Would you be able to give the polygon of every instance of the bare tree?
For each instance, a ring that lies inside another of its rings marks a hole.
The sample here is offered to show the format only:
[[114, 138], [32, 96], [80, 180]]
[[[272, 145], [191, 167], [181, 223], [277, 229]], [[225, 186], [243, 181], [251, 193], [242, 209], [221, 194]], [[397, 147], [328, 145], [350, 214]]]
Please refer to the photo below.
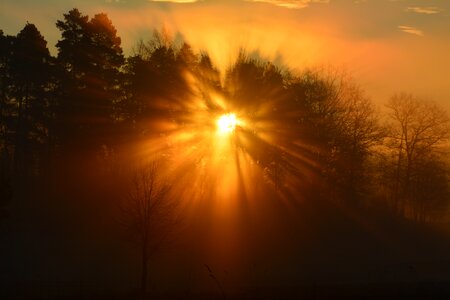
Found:
[[389, 124], [388, 122], [389, 131], [386, 143], [390, 151], [391, 155], [395, 157], [395, 173], [393, 194], [393, 198], [395, 202], [394, 209], [401, 214], [405, 214], [405, 205], [412, 200], [412, 184], [419, 168], [419, 163], [423, 162], [425, 158], [434, 154], [439, 153], [450, 139], [450, 119], [447, 112], [432, 102], [419, 99], [410, 94], [403, 93], [394, 95], [386, 105], [389, 110]]
[[414, 169], [414, 175], [411, 179], [411, 204], [411, 216], [416, 221], [424, 222], [429, 221], [437, 221], [442, 220], [448, 210], [450, 203], [450, 175], [448, 162], [436, 155], [426, 155], [419, 160]]
[[364, 93], [362, 89], [358, 86], [349, 82], [346, 87], [341, 89], [340, 101], [338, 106], [340, 113], [337, 119], [337, 125], [340, 129], [341, 136], [340, 143], [341, 154], [344, 158], [344, 164], [341, 175], [345, 181], [345, 186], [349, 200], [357, 200], [361, 195], [363, 183], [367, 183], [367, 161], [373, 152], [373, 147], [380, 144], [385, 133], [379, 122], [378, 115], [374, 106], [370, 99]]
[[174, 231], [178, 220], [177, 213], [177, 203], [171, 195], [171, 185], [169, 179], [164, 173], [163, 163], [160, 161], [153, 161], [140, 167], [134, 171], [127, 196], [123, 200], [121, 204], [121, 222], [129, 236], [139, 245], [141, 253], [141, 286], [142, 296], [144, 299], [147, 292], [148, 270], [150, 257], [166, 242], [168, 238]]
[[324, 99], [319, 104], [319, 120], [325, 121], [321, 126], [328, 153], [325, 162], [325, 171], [331, 182], [331, 186], [340, 194], [342, 199], [358, 205], [363, 199], [368, 177], [367, 163], [368, 159], [373, 152], [373, 147], [380, 144], [384, 135], [384, 129], [380, 126], [378, 115], [375, 107], [369, 98], [365, 95], [363, 89], [344, 71], [330, 68], [323, 70], [319, 73], [324, 83]]

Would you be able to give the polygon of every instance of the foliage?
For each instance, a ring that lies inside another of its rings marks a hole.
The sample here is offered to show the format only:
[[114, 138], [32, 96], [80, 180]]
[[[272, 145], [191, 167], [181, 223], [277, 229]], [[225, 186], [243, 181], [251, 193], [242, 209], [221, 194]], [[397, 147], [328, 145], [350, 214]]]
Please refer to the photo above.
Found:
[[[151, 40], [138, 42], [133, 53], [125, 58], [121, 46], [121, 40], [111, 20], [103, 12], [90, 17], [73, 8], [55, 23], [62, 36], [56, 45], [57, 57], [51, 57], [44, 38], [33, 24], [28, 24], [15, 36], [6, 36], [0, 31], [0, 131], [1, 171], [5, 178], [19, 178], [25, 174], [36, 176], [49, 170], [52, 162], [71, 153], [82, 153], [94, 158], [103, 149], [119, 150], [124, 145], [162, 134], [149, 126], [152, 121], [164, 120], [176, 127], [185, 127], [191, 111], [191, 99], [198, 99], [208, 113], [215, 114], [225, 109], [240, 112], [251, 126], [240, 129], [240, 137], [234, 141], [260, 168], [265, 179], [280, 193], [305, 194], [305, 185], [313, 194], [354, 207], [385, 206], [399, 216], [424, 221], [437, 219], [438, 211], [446, 211], [448, 204], [448, 170], [446, 158], [449, 135], [449, 118], [445, 111], [436, 105], [407, 94], [395, 94], [387, 104], [388, 112], [386, 123], [365, 93], [348, 74], [331, 68], [309, 69], [293, 73], [242, 49], [235, 62], [222, 75], [207, 53], [194, 51], [188, 43], [174, 39], [165, 31], [155, 31]], [[227, 108], [219, 108], [213, 97], [227, 99]], [[263, 135], [271, 129], [270, 143]]]

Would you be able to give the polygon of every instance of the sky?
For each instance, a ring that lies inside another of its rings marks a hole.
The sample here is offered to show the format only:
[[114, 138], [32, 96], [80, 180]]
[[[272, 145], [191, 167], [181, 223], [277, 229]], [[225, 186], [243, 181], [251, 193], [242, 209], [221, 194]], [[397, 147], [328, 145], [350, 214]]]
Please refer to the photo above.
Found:
[[381, 106], [395, 92], [410, 92], [420, 97], [438, 102], [450, 111], [450, 0], [202, 0], [179, 0], [167, 1], [157, 0], [0, 0], [0, 29], [11, 35], [16, 35], [27, 22], [34, 23], [45, 37], [52, 52], [56, 54], [55, 45], [60, 35], [54, 24], [70, 9], [76, 7], [83, 13], [92, 16], [103, 11], [111, 18], [122, 40], [122, 45], [126, 54], [130, 54], [138, 40], [148, 38], [154, 28], [164, 28], [174, 36], [181, 36], [196, 49], [209, 52], [214, 62], [221, 70], [225, 70], [234, 60], [239, 49], [243, 48], [295, 71], [310, 67], [331, 66], [348, 71], [375, 102]]

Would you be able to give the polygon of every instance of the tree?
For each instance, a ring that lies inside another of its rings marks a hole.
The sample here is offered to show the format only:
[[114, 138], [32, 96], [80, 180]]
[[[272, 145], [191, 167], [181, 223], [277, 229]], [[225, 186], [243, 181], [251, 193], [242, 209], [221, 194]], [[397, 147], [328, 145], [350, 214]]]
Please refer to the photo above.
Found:
[[198, 57], [193, 51], [190, 45], [184, 42], [180, 49], [176, 54], [176, 60], [178, 65], [182, 68], [189, 71], [192, 71], [196, 69], [198, 62]]
[[120, 206], [121, 216], [121, 223], [128, 234], [140, 247], [141, 257], [141, 286], [142, 296], [145, 297], [147, 291], [148, 271], [149, 261], [151, 257], [167, 240], [169, 236], [173, 233], [177, 223], [177, 203], [171, 195], [171, 186], [170, 182], [164, 173], [162, 161], [156, 160], [135, 170], [131, 182], [128, 194], [123, 200]]
[[341, 177], [345, 198], [353, 204], [357, 204], [364, 196], [367, 184], [369, 183], [367, 165], [368, 160], [372, 154], [373, 147], [380, 144], [385, 133], [381, 126], [379, 125], [378, 116], [372, 103], [364, 94], [360, 87], [351, 82], [346, 82], [344, 87], [340, 88], [338, 107], [339, 113], [335, 124], [340, 132], [340, 136], [337, 145], [340, 150], [342, 161], [338, 170], [339, 176]]
[[88, 70], [89, 60], [88, 49], [89, 39], [87, 35], [89, 17], [80, 13], [76, 8], [63, 15], [65, 20], [58, 20], [56, 26], [61, 32], [62, 39], [57, 42], [56, 47], [58, 50], [58, 54], [57, 58], [58, 64], [61, 69], [61, 82], [59, 86], [60, 109], [58, 110], [57, 121], [59, 130], [58, 135], [62, 144], [76, 144], [80, 129], [80, 125], [76, 123], [81, 121], [81, 105], [79, 102], [82, 97], [81, 89], [85, 88], [84, 79]]
[[97, 117], [102, 116], [103, 121], [106, 125], [112, 119], [113, 109], [114, 106], [120, 96], [121, 82], [122, 77], [121, 68], [125, 61], [122, 52], [121, 43], [121, 39], [117, 36], [117, 32], [111, 21], [106, 14], [97, 14], [90, 20], [89, 25], [92, 47], [91, 59], [92, 67], [90, 78], [95, 79], [88, 84], [89, 92], [95, 100], [96, 109], [95, 114]]
[[358, 205], [365, 198], [365, 192], [368, 181], [368, 159], [372, 153], [372, 147], [381, 141], [383, 133], [378, 123], [378, 118], [374, 106], [358, 85], [344, 72], [332, 69], [321, 69], [317, 70], [308, 70], [299, 75], [289, 78], [287, 86], [290, 101], [286, 110], [290, 115], [295, 116], [291, 130], [298, 131], [298, 138], [316, 148], [313, 158], [317, 165], [323, 183], [325, 183], [330, 196], [353, 205]]
[[14, 166], [16, 171], [30, 165], [30, 161], [25, 160], [32, 158], [32, 153], [39, 153], [42, 144], [47, 141], [48, 131], [48, 115], [46, 116], [49, 106], [50, 96], [52, 73], [51, 58], [47, 47], [47, 43], [34, 24], [26, 24], [13, 41], [10, 65], [10, 77], [11, 81], [10, 92], [10, 98], [15, 104], [16, 109], [14, 113]]
[[62, 34], [62, 39], [57, 42], [58, 54], [58, 61], [65, 73], [65, 77], [62, 81], [61, 88], [62, 110], [60, 116], [61, 125], [64, 129], [60, 135], [64, 137], [66, 143], [77, 145], [81, 142], [82, 146], [95, 147], [108, 142], [107, 136], [113, 122], [113, 107], [120, 97], [120, 81], [121, 77], [120, 70], [124, 61], [121, 46], [121, 41], [112, 23], [105, 14], [97, 14], [91, 19], [87, 16], [81, 14], [76, 8], [64, 15], [64, 20], [57, 21], [57, 26]]
[[5, 207], [11, 201], [13, 196], [13, 192], [9, 175], [7, 172], [6, 168], [2, 165], [2, 161], [0, 161], [0, 225], [2, 220], [8, 216], [8, 213]]
[[410, 94], [404, 93], [393, 95], [386, 106], [389, 110], [388, 119], [389, 117], [388, 125], [389, 131], [386, 144], [395, 159], [394, 164], [395, 173], [393, 190], [394, 208], [399, 214], [404, 215], [407, 203], [411, 206], [413, 199], [413, 183], [418, 175], [420, 169], [419, 165], [425, 161], [424, 159], [438, 153], [450, 138], [450, 119], [446, 111], [441, 108], [431, 101], [427, 101], [417, 98]]
[[11, 121], [12, 112], [14, 109], [10, 101], [11, 79], [11, 58], [13, 42], [15, 38], [11, 36], [5, 36], [0, 29], [0, 148], [2, 156], [1, 159], [7, 159], [8, 161], [2, 161], [3, 166], [9, 164], [9, 155], [12, 142], [10, 136], [10, 131], [12, 130]]
[[263, 105], [280, 97], [280, 94], [284, 89], [282, 72], [272, 64], [267, 62], [265, 63], [256, 59], [250, 58], [248, 54], [242, 51], [237, 59], [236, 63], [228, 71], [225, 79], [225, 88], [228, 93], [233, 106], [236, 108], [240, 108], [244, 107], [252, 114], [256, 111]]
[[187, 102], [192, 96], [193, 91], [192, 80], [188, 80], [189, 76], [199, 77], [198, 67], [199, 63], [196, 56], [185, 42], [180, 49], [163, 29], [162, 32], [155, 31], [152, 38], [148, 41], [140, 41], [136, 46], [133, 55], [127, 59], [125, 66], [122, 102], [118, 103], [120, 117], [138, 136], [148, 131], [148, 120], [163, 117], [174, 119], [174, 114], [179, 113]]
[[414, 175], [411, 179], [412, 183], [411, 186], [410, 201], [412, 218], [416, 221], [420, 222], [433, 221], [437, 221], [441, 219], [445, 216], [450, 204], [450, 169], [447, 161], [435, 154], [426, 155], [418, 160], [415, 167]]

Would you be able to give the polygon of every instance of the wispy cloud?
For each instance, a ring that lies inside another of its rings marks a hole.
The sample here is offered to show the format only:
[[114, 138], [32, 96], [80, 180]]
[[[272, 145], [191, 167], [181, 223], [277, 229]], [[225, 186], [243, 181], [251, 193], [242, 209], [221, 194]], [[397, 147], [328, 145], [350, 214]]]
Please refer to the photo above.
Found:
[[411, 12], [430, 15], [440, 13], [441, 11], [442, 10], [437, 7], [423, 7], [416, 6], [412, 7], [408, 7], [406, 10], [406, 11]]
[[314, 3], [329, 3], [330, 0], [246, 0], [244, 1], [251, 2], [262, 2], [267, 3], [278, 6], [293, 9], [297, 9], [307, 7], [309, 4]]
[[403, 32], [410, 34], [416, 35], [419, 36], [424, 36], [424, 35], [423, 31], [416, 28], [410, 26], [400, 25], [397, 28]]
[[150, 2], [165, 2], [182, 3], [194, 3], [198, 1], [199, 0], [150, 0]]

